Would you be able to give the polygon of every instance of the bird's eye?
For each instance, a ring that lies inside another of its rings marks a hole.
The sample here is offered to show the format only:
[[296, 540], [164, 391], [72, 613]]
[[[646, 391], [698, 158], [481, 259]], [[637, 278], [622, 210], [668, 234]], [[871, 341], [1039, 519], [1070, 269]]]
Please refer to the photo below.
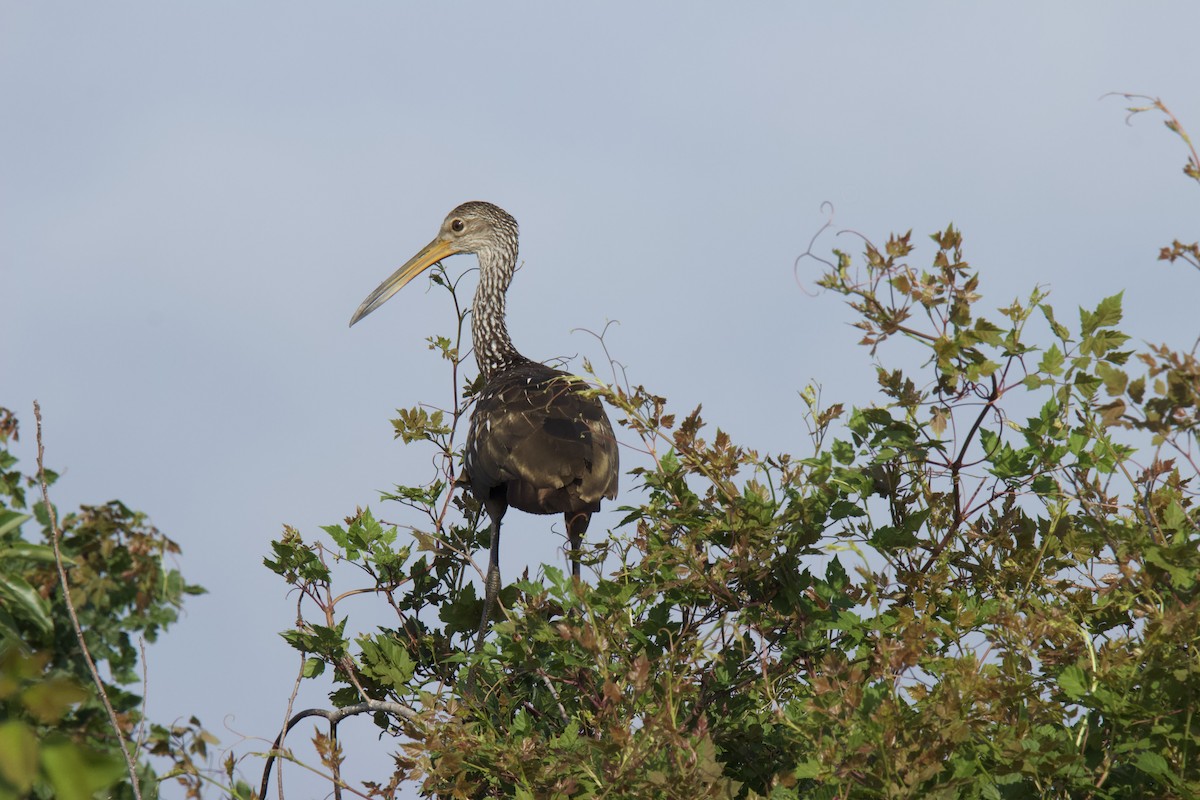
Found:
[[464, 229], [465, 225], [462, 219], [457, 219], [457, 218], [452, 221], [450, 226], [452, 231], [457, 233], [461, 233]]

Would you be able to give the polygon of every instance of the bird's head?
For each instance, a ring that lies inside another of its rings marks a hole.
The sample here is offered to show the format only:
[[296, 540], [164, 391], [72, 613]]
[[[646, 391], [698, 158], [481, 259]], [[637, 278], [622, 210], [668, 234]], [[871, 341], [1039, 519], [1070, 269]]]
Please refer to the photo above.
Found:
[[350, 321], [351, 326], [383, 304], [415, 277], [434, 264], [449, 256], [466, 253], [479, 254], [482, 263], [515, 263], [516, 257], [518, 228], [514, 218], [498, 206], [482, 201], [470, 201], [455, 208], [445, 219], [436, 237], [381, 284], [362, 302]]

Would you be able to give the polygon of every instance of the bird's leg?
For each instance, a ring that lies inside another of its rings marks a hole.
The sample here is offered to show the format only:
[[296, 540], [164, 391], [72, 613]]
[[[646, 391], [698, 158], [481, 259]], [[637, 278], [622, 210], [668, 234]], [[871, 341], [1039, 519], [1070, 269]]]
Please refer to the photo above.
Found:
[[[487, 558], [487, 576], [484, 580], [484, 615], [479, 621], [479, 632], [475, 637], [475, 654], [477, 655], [484, 650], [484, 639], [487, 635], [487, 625], [492, 615], [492, 607], [496, 602], [496, 597], [500, 592], [500, 517], [504, 517], [504, 510], [502, 506], [496, 514], [490, 509], [487, 514], [492, 518], [492, 546]], [[475, 674], [479, 669], [479, 664], [474, 664], [467, 674], [467, 698], [475, 694]]]
[[582, 542], [590, 521], [591, 512], [567, 512], [564, 516], [567, 529], [570, 550], [569, 555], [572, 567], [572, 574], [575, 579], [580, 579], [580, 559]]
[[492, 609], [500, 588], [500, 575], [498, 562], [499, 556], [500, 526], [500, 515], [492, 515], [490, 552], [489, 565], [485, 582], [485, 594], [483, 611], [475, 647], [475, 653], [481, 652], [489, 624]]

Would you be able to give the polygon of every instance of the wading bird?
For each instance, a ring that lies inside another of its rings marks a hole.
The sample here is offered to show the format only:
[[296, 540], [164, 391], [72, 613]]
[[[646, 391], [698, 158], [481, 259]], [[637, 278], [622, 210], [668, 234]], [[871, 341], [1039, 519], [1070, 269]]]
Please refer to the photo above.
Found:
[[451, 255], [473, 253], [479, 258], [479, 282], [471, 307], [471, 326], [474, 352], [483, 380], [472, 415], [465, 450], [466, 484], [490, 517], [491, 542], [483, 615], [476, 646], [480, 648], [500, 583], [498, 560], [501, 520], [510, 506], [532, 514], [564, 514], [574, 577], [580, 577], [579, 550], [592, 513], [599, 509], [601, 500], [615, 498], [618, 480], [618, 450], [611, 423], [597, 398], [581, 393], [587, 384], [567, 373], [526, 358], [512, 345], [505, 319], [505, 297], [517, 263], [518, 227], [514, 217], [493, 204], [478, 201], [461, 204], [446, 217], [437, 236], [367, 297], [351, 318], [351, 326], [380, 306], [425, 269]]

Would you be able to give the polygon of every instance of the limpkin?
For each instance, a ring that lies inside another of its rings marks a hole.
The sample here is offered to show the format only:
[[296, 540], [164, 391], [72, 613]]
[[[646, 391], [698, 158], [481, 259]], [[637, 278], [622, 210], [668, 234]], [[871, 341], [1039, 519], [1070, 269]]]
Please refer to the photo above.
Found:
[[351, 326], [384, 303], [421, 272], [450, 255], [475, 253], [479, 261], [479, 282], [471, 307], [471, 326], [474, 354], [484, 382], [477, 395], [465, 447], [465, 483], [490, 517], [491, 544], [483, 613], [477, 643], [480, 647], [500, 584], [498, 561], [501, 521], [510, 506], [532, 514], [563, 514], [569, 542], [573, 576], [580, 577], [580, 547], [592, 514], [599, 509], [601, 500], [615, 498], [618, 480], [618, 450], [611, 424], [599, 400], [582, 392], [586, 384], [569, 374], [524, 357], [512, 344], [505, 319], [505, 297], [518, 260], [518, 226], [514, 217], [493, 204], [476, 201], [459, 205], [445, 219], [437, 236], [369, 295], [352, 316]]

